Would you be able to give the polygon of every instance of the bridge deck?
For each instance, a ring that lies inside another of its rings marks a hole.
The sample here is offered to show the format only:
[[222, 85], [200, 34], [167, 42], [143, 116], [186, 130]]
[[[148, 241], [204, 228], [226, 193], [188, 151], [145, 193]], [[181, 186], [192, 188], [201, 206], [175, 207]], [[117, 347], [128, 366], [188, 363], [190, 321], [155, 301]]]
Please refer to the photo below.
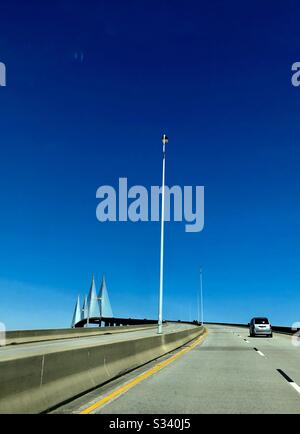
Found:
[[[93, 411], [97, 413], [152, 413], [156, 414], [185, 413], [300, 413], [300, 393], [296, 386], [300, 384], [300, 348], [292, 345], [291, 336], [275, 334], [273, 339], [264, 337], [250, 338], [247, 329], [210, 325], [208, 335], [203, 342], [162, 369], [142, 381], [117, 398]], [[94, 403], [99, 403], [102, 398], [121, 388], [150, 367], [139, 368], [135, 373], [128, 374], [112, 383], [80, 398], [57, 410], [58, 413], [76, 413], [88, 408]], [[280, 369], [294, 381], [294, 386], [277, 370]], [[151, 365], [157, 365], [157, 361]]]

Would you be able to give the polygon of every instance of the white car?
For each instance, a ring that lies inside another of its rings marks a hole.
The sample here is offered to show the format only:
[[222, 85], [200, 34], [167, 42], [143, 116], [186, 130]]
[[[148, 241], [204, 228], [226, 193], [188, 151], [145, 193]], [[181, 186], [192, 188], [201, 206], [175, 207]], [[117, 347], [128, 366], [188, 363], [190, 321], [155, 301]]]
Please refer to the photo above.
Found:
[[267, 318], [259, 317], [254, 317], [249, 324], [249, 328], [250, 336], [254, 337], [258, 335], [265, 335], [271, 337], [273, 337], [272, 327], [268, 319]]

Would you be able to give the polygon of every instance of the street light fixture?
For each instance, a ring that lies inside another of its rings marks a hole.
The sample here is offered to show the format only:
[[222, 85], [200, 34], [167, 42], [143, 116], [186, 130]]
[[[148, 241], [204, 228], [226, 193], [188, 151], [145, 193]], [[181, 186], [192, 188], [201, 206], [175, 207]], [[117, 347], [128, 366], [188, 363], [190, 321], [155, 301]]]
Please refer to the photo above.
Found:
[[165, 173], [166, 151], [166, 144], [168, 144], [168, 137], [164, 133], [162, 137], [163, 151], [162, 177], [162, 200], [161, 223], [161, 230], [160, 253], [160, 279], [159, 298], [158, 321], [158, 334], [162, 334], [162, 326], [163, 322], [162, 318], [163, 302], [163, 279], [164, 257], [164, 230], [165, 208]]

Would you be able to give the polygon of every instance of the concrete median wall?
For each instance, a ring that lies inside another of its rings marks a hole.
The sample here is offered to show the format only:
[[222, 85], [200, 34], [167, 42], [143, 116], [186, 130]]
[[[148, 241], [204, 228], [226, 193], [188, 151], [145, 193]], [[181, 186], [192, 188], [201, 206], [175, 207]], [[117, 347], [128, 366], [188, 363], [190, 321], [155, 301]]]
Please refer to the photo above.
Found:
[[10, 331], [6, 332], [6, 345], [20, 344], [38, 342], [51, 340], [55, 340], [82, 337], [101, 335], [109, 333], [116, 333], [142, 330], [140, 329], [155, 327], [155, 325], [136, 325], [132, 326], [101, 327], [87, 328], [80, 328], [58, 329], [32, 330], [28, 330]]
[[0, 362], [0, 413], [39, 413], [49, 409], [110, 380], [126, 372], [144, 364], [183, 345], [193, 339], [201, 335], [205, 330], [201, 327], [194, 328], [165, 334], [101, 345], [19, 359]]

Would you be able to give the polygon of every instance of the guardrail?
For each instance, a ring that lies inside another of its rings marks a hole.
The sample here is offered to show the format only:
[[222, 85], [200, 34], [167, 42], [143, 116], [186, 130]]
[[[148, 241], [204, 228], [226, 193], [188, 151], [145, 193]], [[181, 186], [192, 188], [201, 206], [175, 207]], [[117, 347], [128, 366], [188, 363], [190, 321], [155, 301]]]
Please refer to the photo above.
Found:
[[165, 333], [161, 335], [156, 334], [152, 336], [119, 341], [113, 343], [90, 345], [83, 348], [70, 349], [57, 352], [13, 359], [0, 362], [0, 413], [37, 413], [44, 412], [64, 402], [89, 391], [119, 376], [178, 348], [204, 333], [204, 328], [199, 326], [179, 331]]

